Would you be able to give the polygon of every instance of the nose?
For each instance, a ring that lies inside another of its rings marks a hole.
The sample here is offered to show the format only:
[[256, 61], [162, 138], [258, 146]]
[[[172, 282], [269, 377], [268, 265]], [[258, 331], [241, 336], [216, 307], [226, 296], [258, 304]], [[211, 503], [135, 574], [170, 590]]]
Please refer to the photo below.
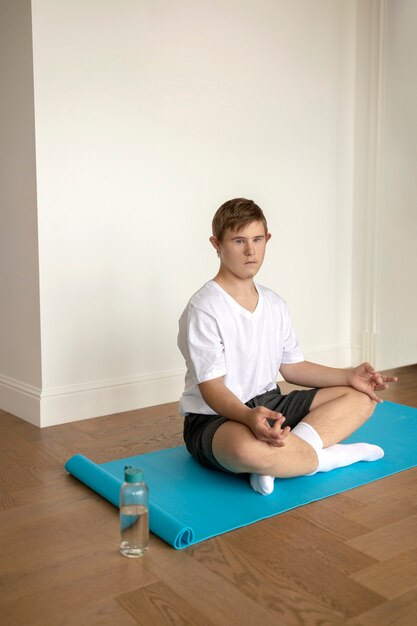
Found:
[[251, 242], [247, 242], [246, 247], [245, 254], [246, 256], [250, 256], [254, 255], [254, 251], [255, 252], [253, 244]]

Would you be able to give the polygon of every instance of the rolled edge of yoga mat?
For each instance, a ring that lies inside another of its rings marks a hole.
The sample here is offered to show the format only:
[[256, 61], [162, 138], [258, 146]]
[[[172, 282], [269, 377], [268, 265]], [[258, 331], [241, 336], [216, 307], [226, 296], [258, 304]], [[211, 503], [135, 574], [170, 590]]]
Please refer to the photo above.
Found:
[[150, 502], [150, 530], [162, 539], [177, 549], [182, 549], [191, 545], [194, 541], [194, 532], [192, 528], [184, 525], [179, 519], [169, 513], [161, 507]]
[[76, 478], [113, 504], [114, 506], [119, 507], [119, 495], [122, 482], [103, 468], [86, 457], [80, 454], [76, 454], [65, 463], [65, 469]]
[[[117, 507], [119, 507], [119, 498], [120, 488], [123, 481], [119, 479], [102, 467], [81, 454], [76, 454], [67, 461], [64, 466], [67, 471], [94, 491]], [[150, 530], [172, 546], [177, 549], [182, 549], [192, 544], [194, 540], [194, 533], [192, 528], [186, 526], [179, 520], [157, 505], [152, 504], [152, 494], [150, 494], [149, 517]]]

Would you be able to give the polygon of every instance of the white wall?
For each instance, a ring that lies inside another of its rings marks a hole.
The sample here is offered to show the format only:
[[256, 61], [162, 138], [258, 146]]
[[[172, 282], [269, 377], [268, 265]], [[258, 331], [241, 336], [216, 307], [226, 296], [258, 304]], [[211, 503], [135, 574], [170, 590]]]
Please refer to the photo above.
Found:
[[358, 3], [358, 15], [356, 32], [358, 57], [357, 66], [355, 128], [355, 191], [353, 233], [353, 250], [352, 345], [362, 345], [363, 357], [373, 362], [378, 369], [385, 369], [417, 363], [417, 296], [416, 283], [417, 261], [417, 186], [415, 171], [417, 156], [417, 91], [414, 66], [417, 55], [417, 4], [412, 0], [399, 0], [394, 2], [370, 0]]
[[176, 346], [177, 320], [189, 296], [216, 271], [217, 259], [208, 242], [212, 213], [224, 200], [240, 195], [251, 197], [265, 208], [273, 235], [267, 263], [259, 279], [282, 293], [288, 300], [307, 356], [350, 363], [351, 190], [354, 58], [352, 34], [355, 16], [352, 2], [264, 0], [256, 3], [233, 0], [125, 2], [33, 0], [33, 28], [41, 293], [43, 424], [92, 416], [177, 399], [182, 387], [183, 363]]
[[39, 399], [41, 383], [38, 253], [36, 201], [35, 138], [33, 102], [33, 75], [30, 0], [2, 0], [0, 6], [0, 178], [0, 407], [32, 421], [39, 422]]
[[417, 55], [417, 3], [413, 0], [396, 0], [396, 3], [387, 1], [385, 15], [383, 109], [383, 125], [381, 133], [381, 141], [379, 241], [377, 269], [378, 273], [378, 303], [376, 357], [380, 369], [416, 363], [417, 359], [417, 174], [416, 170], [417, 156], [417, 85], [415, 71]]
[[[42, 426], [176, 400], [181, 393], [184, 367], [176, 346], [177, 320], [190, 295], [217, 271], [217, 257], [208, 242], [213, 211], [225, 200], [238, 195], [254, 198], [265, 210], [273, 236], [259, 281], [276, 289], [288, 300], [307, 358], [343, 367], [360, 357], [364, 316], [362, 304], [368, 281], [357, 282], [359, 252], [365, 257], [366, 237], [358, 237], [358, 207], [367, 197], [368, 174], [358, 177], [358, 163], [368, 163], [369, 137], [360, 141], [372, 107], [372, 88], [367, 92], [367, 76], [373, 76], [372, 47], [366, 44], [377, 1], [290, 0], [180, 0], [175, 3], [164, 0], [110, 2], [101, 0], [32, 0], [32, 17], [39, 243], [41, 358], [39, 352], [39, 314], [35, 311], [31, 319], [31, 356], [38, 369], [31, 383], [37, 387]], [[26, 283], [37, 286], [34, 223], [30, 231], [33, 265], [24, 276]], [[37, 207], [32, 193], [32, 218]], [[17, 367], [14, 377], [25, 381]], [[10, 314], [5, 321], [6, 330], [11, 324]], [[34, 159], [27, 153], [33, 172]]]

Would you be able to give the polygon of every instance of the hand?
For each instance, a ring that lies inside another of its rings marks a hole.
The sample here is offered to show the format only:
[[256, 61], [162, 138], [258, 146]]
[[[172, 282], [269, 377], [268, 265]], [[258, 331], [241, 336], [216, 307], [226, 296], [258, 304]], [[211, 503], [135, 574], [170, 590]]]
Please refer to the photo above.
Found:
[[270, 410], [263, 406], [259, 406], [251, 409], [249, 409], [247, 425], [252, 431], [256, 438], [261, 441], [264, 441], [275, 447], [280, 447], [285, 445], [285, 439], [290, 431], [290, 427], [287, 426], [282, 429], [282, 425], [286, 418], [281, 414]]
[[387, 376], [375, 371], [375, 369], [370, 364], [366, 362], [351, 370], [348, 379], [348, 384], [355, 389], [367, 394], [371, 399], [381, 404], [382, 399], [377, 396], [375, 392], [385, 390], [390, 382], [396, 382], [399, 378]]

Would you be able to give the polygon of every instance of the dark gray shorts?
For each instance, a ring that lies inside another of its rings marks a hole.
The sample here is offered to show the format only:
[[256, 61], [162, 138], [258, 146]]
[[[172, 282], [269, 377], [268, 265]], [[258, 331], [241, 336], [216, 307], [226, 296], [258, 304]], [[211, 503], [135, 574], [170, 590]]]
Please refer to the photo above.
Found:
[[[212, 441], [216, 430], [229, 419], [219, 415], [187, 414], [184, 419], [184, 439], [187, 449], [193, 458], [206, 468], [231, 473], [220, 465], [215, 458], [212, 451]], [[283, 427], [287, 425], [293, 428], [308, 414], [313, 400], [319, 389], [295, 390], [286, 395], [282, 395], [278, 385], [276, 389], [257, 396], [245, 404], [249, 407], [264, 406], [271, 410], [281, 413], [286, 418]]]

